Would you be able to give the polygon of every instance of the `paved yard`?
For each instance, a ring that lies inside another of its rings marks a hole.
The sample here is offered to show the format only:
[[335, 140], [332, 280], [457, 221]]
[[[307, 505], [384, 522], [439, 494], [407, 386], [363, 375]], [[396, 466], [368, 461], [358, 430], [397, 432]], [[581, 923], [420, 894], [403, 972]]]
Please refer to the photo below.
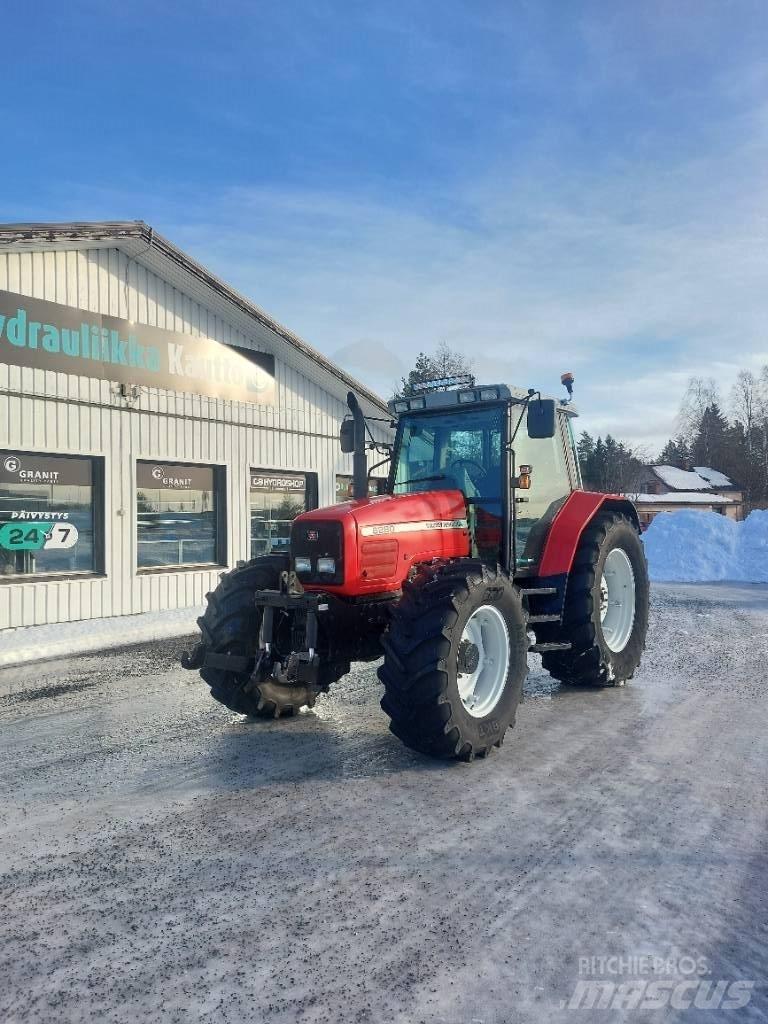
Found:
[[[650, 641], [642, 672], [624, 689], [575, 692], [555, 685], [533, 657], [525, 702], [502, 750], [486, 761], [448, 766], [424, 760], [401, 747], [386, 729], [373, 668], [361, 666], [311, 711], [292, 721], [264, 724], [243, 720], [212, 702], [201, 683], [176, 665], [178, 640], [0, 672], [2, 802], [0, 1021], [11, 1022], [386, 1022], [444, 1024], [622, 1020], [767, 1020], [768, 587], [656, 587]], [[748, 981], [741, 1009], [699, 1009], [622, 1010], [608, 991], [611, 1009], [578, 1009], [596, 996], [583, 982], [647, 982], [667, 957], [661, 978], [690, 981], [693, 963], [710, 988], [679, 991], [680, 1006], [723, 982]]]

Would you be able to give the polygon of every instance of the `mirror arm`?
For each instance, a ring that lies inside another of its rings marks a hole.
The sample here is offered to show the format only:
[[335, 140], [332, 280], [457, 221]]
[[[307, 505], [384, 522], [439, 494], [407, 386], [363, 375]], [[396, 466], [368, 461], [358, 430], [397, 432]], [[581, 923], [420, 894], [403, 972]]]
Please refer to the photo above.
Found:
[[381, 466], [390, 461], [389, 454], [387, 457], [376, 463], [369, 468], [368, 476], [370, 480], [372, 474], [375, 469]]

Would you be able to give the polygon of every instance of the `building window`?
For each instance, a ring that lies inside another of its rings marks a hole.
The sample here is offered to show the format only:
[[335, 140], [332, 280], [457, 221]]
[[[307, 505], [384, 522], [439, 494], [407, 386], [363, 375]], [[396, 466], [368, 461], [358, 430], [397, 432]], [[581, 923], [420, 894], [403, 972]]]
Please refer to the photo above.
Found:
[[250, 475], [251, 558], [274, 552], [288, 551], [291, 521], [301, 512], [318, 507], [318, 479], [316, 473], [294, 473], [269, 470], [252, 469]]
[[103, 572], [103, 463], [101, 459], [1, 450], [0, 455], [0, 574], [4, 577]]
[[[346, 474], [337, 474], [335, 480], [335, 491], [336, 501], [340, 502], [352, 499], [352, 493], [353, 479], [352, 475]], [[373, 477], [369, 479], [369, 492], [370, 496], [385, 494], [388, 481], [387, 478]]]
[[218, 467], [162, 462], [138, 461], [137, 466], [137, 560], [139, 569], [218, 564], [226, 564], [225, 489], [224, 470]]

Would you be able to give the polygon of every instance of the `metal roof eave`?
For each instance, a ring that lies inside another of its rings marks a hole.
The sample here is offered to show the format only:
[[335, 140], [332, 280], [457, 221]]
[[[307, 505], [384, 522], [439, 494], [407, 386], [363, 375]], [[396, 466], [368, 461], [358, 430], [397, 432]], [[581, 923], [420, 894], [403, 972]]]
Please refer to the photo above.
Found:
[[263, 310], [142, 221], [108, 221], [100, 222], [0, 224], [0, 247], [18, 250], [30, 248], [62, 249], [116, 246], [123, 249], [127, 255], [148, 265], [150, 252], [185, 275], [191, 277], [246, 317], [280, 338], [314, 367], [318, 367], [336, 382], [353, 391], [378, 412], [390, 415], [385, 401], [351, 375], [347, 373], [297, 335], [272, 318]]

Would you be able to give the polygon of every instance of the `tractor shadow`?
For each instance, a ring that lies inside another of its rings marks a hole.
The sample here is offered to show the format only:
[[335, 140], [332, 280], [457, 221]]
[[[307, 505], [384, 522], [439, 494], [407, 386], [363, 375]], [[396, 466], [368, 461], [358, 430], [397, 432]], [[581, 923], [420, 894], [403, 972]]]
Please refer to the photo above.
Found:
[[238, 789], [308, 781], [314, 778], [326, 780], [350, 780], [372, 778], [411, 772], [427, 772], [466, 767], [425, 757], [406, 748], [387, 728], [387, 718], [378, 707], [378, 701], [363, 709], [357, 705], [339, 710], [339, 701], [329, 707], [318, 701], [316, 708], [287, 719], [259, 720], [230, 715], [228, 723], [225, 717], [221, 728], [210, 735], [198, 771], [213, 788]]
[[[221, 724], [211, 730], [198, 757], [196, 776], [214, 789], [247, 789], [313, 780], [359, 780], [411, 773], [476, 771], [478, 764], [436, 760], [409, 750], [388, 729], [388, 718], [379, 707], [380, 687], [362, 678], [320, 697], [314, 709], [300, 712], [296, 717], [271, 720], [245, 718], [222, 709], [214, 721]], [[548, 711], [558, 718], [587, 718], [594, 713], [594, 701], [606, 702], [606, 691], [598, 687], [563, 687], [540, 668], [532, 667], [524, 689], [521, 707]], [[505, 754], [494, 751], [487, 763], [491, 765]], [[520, 721], [507, 740], [516, 742]]]

